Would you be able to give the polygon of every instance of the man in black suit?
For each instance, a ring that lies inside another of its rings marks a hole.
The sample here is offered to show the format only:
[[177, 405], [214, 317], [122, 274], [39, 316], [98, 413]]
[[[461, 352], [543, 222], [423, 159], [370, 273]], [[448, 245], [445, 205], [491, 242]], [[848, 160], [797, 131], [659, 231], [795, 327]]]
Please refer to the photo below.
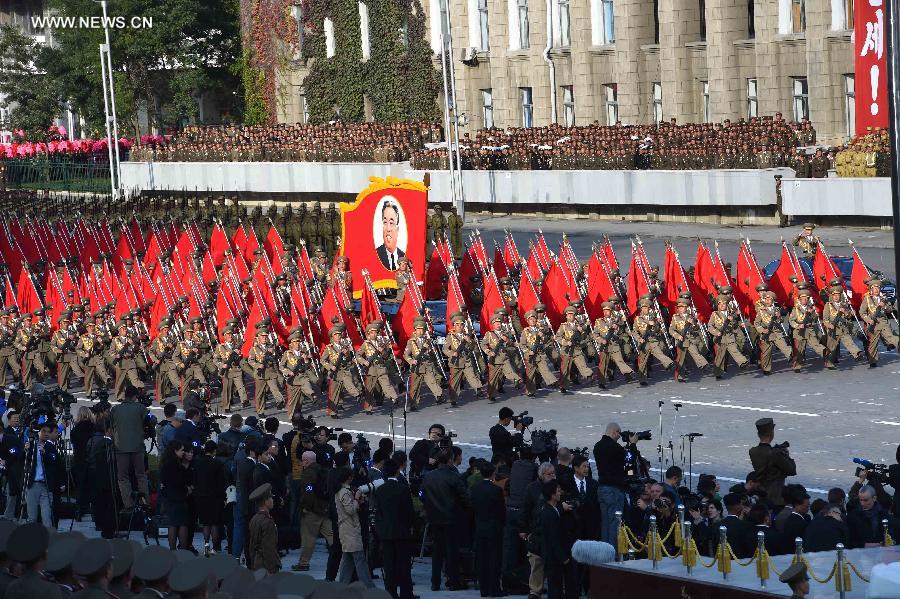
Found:
[[232, 555], [237, 558], [247, 549], [246, 544], [249, 532], [249, 522], [251, 515], [251, 509], [256, 508], [249, 502], [249, 496], [255, 488], [253, 482], [254, 471], [257, 465], [257, 460], [260, 450], [258, 438], [249, 435], [245, 441], [244, 447], [245, 457], [238, 462], [236, 467], [237, 471], [236, 489], [237, 501], [234, 514], [234, 538], [232, 548]]
[[747, 548], [751, 547], [755, 548], [758, 544], [758, 533], [763, 532], [766, 550], [771, 555], [779, 555], [788, 554], [793, 551], [793, 542], [788, 543], [787, 539], [783, 533], [781, 533], [771, 526], [771, 515], [769, 511], [765, 506], [759, 505], [755, 505], [748, 511], [747, 518], [752, 527], [749, 531], [749, 537], [746, 541]]
[[848, 512], [847, 517], [847, 524], [850, 533], [849, 544], [848, 548], [858, 548], [879, 546], [884, 540], [884, 528], [882, 521], [887, 519], [889, 531], [895, 539], [899, 531], [900, 523], [878, 504], [876, 498], [876, 491], [871, 485], [864, 485], [858, 492], [859, 508]]
[[405, 256], [405, 252], [398, 247], [399, 233], [401, 224], [399, 209], [395, 203], [387, 201], [382, 205], [382, 231], [383, 243], [376, 248], [376, 252], [380, 261], [385, 268], [392, 271], [396, 271], [399, 267], [399, 260]]
[[806, 529], [811, 519], [810, 512], [810, 496], [802, 485], [798, 485], [790, 499], [792, 506], [792, 510], [784, 522], [783, 532], [788, 543], [793, 543], [796, 538], [804, 538]]
[[557, 480], [552, 480], [542, 484], [542, 494], [546, 502], [540, 516], [542, 551], [544, 570], [547, 580], [548, 599], [562, 599], [564, 595], [568, 599], [578, 598], [577, 571], [571, 557], [572, 539], [568, 537], [561, 521], [561, 510], [571, 511], [571, 506], [561, 501], [562, 490]]
[[397, 462], [392, 459], [386, 459], [383, 466], [384, 484], [375, 491], [375, 520], [376, 528], [381, 544], [382, 559], [384, 568], [385, 589], [395, 599], [414, 599], [411, 575], [411, 548], [414, 511], [409, 486], [399, 478], [399, 470]]
[[499, 410], [499, 421], [489, 431], [489, 436], [491, 443], [493, 457], [499, 456], [503, 456], [510, 466], [515, 458], [515, 448], [522, 443], [522, 432], [524, 429], [524, 424], [520, 421], [516, 423], [515, 427], [517, 431], [516, 435], [511, 434], [507, 429], [512, 420], [514, 414], [513, 410], [505, 406]]
[[5, 426], [0, 444], [0, 458], [5, 462], [7, 479], [6, 492], [6, 508], [4, 517], [10, 520], [16, 519], [18, 515], [18, 509], [19, 499], [24, 481], [24, 468], [25, 456], [23, 436], [19, 423], [21, 418], [16, 410], [10, 408], [3, 416]]
[[[728, 514], [721, 522], [721, 526], [725, 526], [727, 530], [726, 538], [738, 559], [745, 559], [751, 557], [756, 548], [755, 536], [751, 540], [751, 534], [755, 533], [752, 526], [745, 519], [746, 506], [744, 502], [745, 496], [734, 493], [729, 493], [722, 499]], [[718, 546], [718, 537], [714, 545]]]
[[482, 459], [477, 466], [482, 479], [471, 488], [472, 503], [475, 519], [475, 556], [481, 597], [496, 597], [505, 596], [501, 593], [500, 582], [502, 559], [502, 546], [501, 541], [506, 515], [505, 504], [502, 490], [494, 482], [495, 466]]
[[833, 551], [838, 543], [848, 546], [849, 540], [849, 530], [843, 519], [842, 506], [838, 504], [829, 504], [813, 519], [805, 529], [804, 542], [804, 552]]
[[445, 560], [449, 590], [465, 590], [468, 586], [460, 579], [459, 566], [459, 547], [457, 535], [461, 515], [470, 508], [471, 502], [468, 490], [459, 474], [451, 465], [454, 453], [449, 449], [442, 449], [437, 455], [437, 468], [426, 475], [422, 484], [423, 498], [430, 528], [432, 532], [434, 544], [432, 560], [432, 591], [440, 590], [441, 576]]

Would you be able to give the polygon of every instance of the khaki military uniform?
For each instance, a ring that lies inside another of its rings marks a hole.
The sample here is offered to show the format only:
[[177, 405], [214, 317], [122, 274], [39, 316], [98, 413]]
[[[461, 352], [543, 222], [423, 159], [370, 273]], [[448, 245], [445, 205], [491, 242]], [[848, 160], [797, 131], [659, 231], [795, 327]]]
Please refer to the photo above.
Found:
[[533, 397], [538, 387], [538, 374], [543, 380], [544, 384], [548, 386], [556, 384], [558, 380], [553, 371], [547, 354], [546, 341], [540, 326], [528, 327], [522, 330], [519, 341], [519, 346], [524, 356], [525, 382], [526, 394]]
[[572, 378], [572, 368], [575, 367], [582, 378], [589, 380], [592, 376], [592, 372], [587, 363], [582, 347], [582, 333], [576, 323], [562, 322], [556, 334], [556, 339], [560, 346], [561, 353], [560, 372], [560, 387], [563, 391], [570, 386]]
[[436, 364], [436, 360], [440, 358], [431, 346], [431, 342], [425, 335], [411, 337], [408, 342], [404, 351], [403, 358], [410, 367], [408, 396], [411, 404], [411, 409], [416, 410], [420, 402], [421, 392], [423, 383], [428, 387], [436, 399], [437, 403], [443, 403], [443, 396], [442, 377]]
[[[363, 383], [368, 398], [376, 397], [376, 391], [380, 391], [381, 395], [395, 403], [399, 397], [391, 373], [397, 370], [393, 365], [393, 352], [390, 342], [381, 337], [373, 341], [367, 339], [363, 341], [357, 353], [357, 362], [364, 368], [365, 374]], [[376, 399], [376, 405], [380, 405], [384, 402], [380, 399]], [[364, 408], [369, 410], [368, 399]]]
[[705, 369], [709, 364], [704, 354], [705, 345], [697, 321], [691, 315], [677, 313], [672, 316], [669, 328], [669, 332], [675, 343], [675, 379], [683, 380], [684, 368], [687, 356], [690, 356], [697, 369]]
[[57, 383], [60, 389], [68, 391], [70, 387], [70, 377], [73, 372], [78, 376], [83, 377], [83, 373], [77, 363], [77, 357], [75, 353], [75, 348], [78, 341], [78, 335], [73, 325], [66, 329], [59, 329], [54, 332], [51, 344], [51, 351], [56, 354], [57, 374]]
[[862, 359], [863, 353], [852, 337], [853, 323], [852, 307], [847, 303], [830, 301], [824, 305], [822, 316], [823, 327], [826, 333], [825, 339], [826, 353], [826, 365], [833, 367], [839, 357], [841, 344], [857, 360]]
[[110, 378], [102, 356], [103, 347], [97, 335], [93, 333], [85, 333], [80, 338], [76, 348], [76, 352], [82, 362], [82, 368], [84, 375], [83, 384], [84, 390], [87, 395], [91, 395], [94, 389], [94, 378], [99, 378], [102, 388], [106, 388]]
[[808, 236], [801, 234], [794, 239], [794, 245], [801, 249], [807, 257], [813, 257], [818, 249], [818, 244], [819, 240], [817, 236]]
[[233, 396], [236, 392], [241, 405], [245, 407], [250, 405], [247, 399], [247, 393], [243, 378], [243, 372], [241, 366], [241, 353], [230, 343], [221, 343], [214, 349], [214, 363], [221, 376], [222, 387], [220, 400], [226, 409], [231, 408]]
[[499, 392], [504, 380], [510, 381], [517, 385], [522, 382], [522, 378], [513, 366], [513, 360], [510, 354], [510, 346], [515, 343], [514, 339], [510, 336], [511, 332], [507, 330], [508, 325], [501, 325], [501, 331], [491, 330], [484, 335], [483, 342], [483, 348], [488, 357], [488, 397], [493, 400]]
[[756, 317], [753, 322], [759, 334], [758, 341], [760, 356], [760, 366], [764, 373], [770, 373], [772, 369], [774, 347], [777, 347], [787, 360], [792, 360], [792, 351], [785, 338], [781, 323], [781, 317], [780, 308], [773, 304], [770, 308], [760, 301], [756, 303]]
[[892, 332], [888, 318], [889, 307], [882, 295], [874, 296], [867, 292], [863, 297], [858, 314], [866, 324], [868, 339], [866, 346], [866, 354], [871, 364], [877, 364], [878, 358], [878, 346], [880, 340], [890, 349], [896, 349], [900, 341], [897, 335]]
[[321, 355], [321, 363], [329, 377], [328, 386], [328, 409], [329, 415], [333, 411], [338, 414], [343, 408], [342, 392], [346, 391], [351, 397], [358, 398], [363, 392], [358, 383], [357, 378], [354, 374], [354, 367], [352, 362], [353, 354], [349, 339], [336, 343], [330, 343], [324, 349]]
[[114, 391], [114, 395], [117, 400], [124, 400], [126, 385], [129, 384], [140, 390], [144, 387], [138, 375], [137, 363], [135, 359], [136, 348], [131, 340], [128, 337], [119, 336], [114, 337], [110, 345], [110, 349], [113, 354], [115, 367]]
[[281, 563], [278, 551], [278, 531], [275, 521], [268, 512], [257, 512], [250, 521], [248, 531], [248, 553], [250, 557], [250, 562], [249, 566], [255, 570], [263, 569], [271, 575], [281, 570]]
[[312, 386], [312, 381], [315, 375], [308, 350], [301, 341], [301, 348], [297, 350], [289, 349], [283, 353], [279, 363], [279, 367], [285, 380], [287, 404], [286, 405], [288, 418], [298, 412], [302, 412], [302, 405], [304, 398], [311, 402], [315, 400], [315, 392]]
[[279, 373], [275, 366], [275, 358], [274, 349], [267, 344], [261, 344], [257, 342], [252, 347], [248, 356], [248, 363], [254, 373], [254, 401], [257, 414], [264, 413], [266, 405], [266, 390], [270, 392], [279, 409], [285, 406], [285, 401], [280, 388]]
[[798, 372], [805, 361], [805, 351], [808, 345], [817, 355], [824, 357], [825, 346], [820, 343], [815, 327], [817, 317], [814, 306], [805, 307], [798, 301], [791, 312], [789, 318], [789, 322], [793, 331], [794, 345], [794, 354], [793, 369]]
[[159, 334], [150, 345], [149, 354], [156, 370], [156, 394], [159, 399], [169, 396], [174, 391], [180, 391], [180, 382], [175, 363], [172, 356], [175, 348], [168, 334]]
[[0, 323], [0, 385], [6, 385], [6, 374], [7, 370], [11, 371], [14, 380], [17, 380], [21, 372], [21, 363], [18, 357], [14, 343], [16, 336], [16, 328], [8, 322], [6, 323]]
[[723, 312], [717, 310], [711, 314], [708, 324], [708, 330], [715, 343], [714, 366], [716, 377], [721, 379], [728, 355], [742, 368], [748, 364], [748, 358], [741, 353], [738, 346], [738, 337], [737, 330], [739, 317], [727, 310]]
[[38, 378], [38, 382], [42, 381], [47, 372], [39, 348], [39, 340], [37, 336], [40, 332], [35, 324], [23, 323], [18, 330], [15, 341], [15, 347], [22, 357], [22, 377], [23, 385], [29, 389], [34, 381], [35, 374]]
[[646, 385], [651, 358], [655, 358], [666, 370], [673, 366], [673, 362], [663, 349], [661, 330], [655, 319], [650, 315], [638, 315], [634, 321], [633, 331], [638, 344], [637, 365], [638, 374], [642, 385]]
[[456, 405], [459, 401], [464, 379], [473, 390], [481, 391], [482, 385], [479, 375], [475, 371], [477, 357], [475, 353], [477, 348], [475, 341], [466, 339], [465, 335], [452, 331], [447, 334], [443, 351], [448, 360], [450, 372], [449, 390], [452, 405]]
[[199, 362], [200, 356], [200, 349], [199, 345], [196, 341], [184, 339], [180, 341], [176, 347], [175, 356], [177, 367], [185, 387], [193, 380], [198, 380], [202, 385], [207, 382], [203, 369]]
[[608, 318], [601, 317], [595, 320], [593, 334], [599, 346], [598, 363], [598, 370], [602, 381], [608, 381], [611, 377], [610, 369], [614, 366], [623, 376], [630, 377], [634, 371], [627, 363], [624, 358], [620, 341], [621, 330], [616, 318], [612, 316]]

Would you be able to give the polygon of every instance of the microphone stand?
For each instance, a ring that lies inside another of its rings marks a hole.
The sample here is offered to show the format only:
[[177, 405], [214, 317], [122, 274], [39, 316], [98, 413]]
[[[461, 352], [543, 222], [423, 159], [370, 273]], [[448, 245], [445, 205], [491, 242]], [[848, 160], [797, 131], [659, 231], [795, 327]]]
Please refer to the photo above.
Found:
[[676, 428], [677, 420], [678, 416], [678, 412], [680, 408], [683, 404], [677, 402], [673, 402], [673, 406], [675, 411], [674, 417], [672, 422], [672, 426], [670, 434], [668, 446], [670, 454], [671, 464], [673, 465], [675, 464], [674, 455], [674, 448], [673, 444], [674, 432]]
[[658, 463], [660, 472], [663, 472], [664, 449], [662, 444], [663, 436], [662, 408], [665, 402], [662, 400], [658, 400], [659, 426], [659, 433], [657, 449], [658, 455]]

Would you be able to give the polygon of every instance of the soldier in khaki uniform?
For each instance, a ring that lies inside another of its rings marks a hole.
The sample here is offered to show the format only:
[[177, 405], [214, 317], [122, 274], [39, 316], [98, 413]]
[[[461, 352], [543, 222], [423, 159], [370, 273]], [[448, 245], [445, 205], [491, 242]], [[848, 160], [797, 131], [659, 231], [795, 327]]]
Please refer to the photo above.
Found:
[[515, 346], [514, 333], [502, 314], [496, 313], [490, 318], [493, 329], [485, 333], [483, 339], [483, 348], [488, 358], [488, 397], [490, 401], [495, 401], [504, 380], [512, 381], [516, 386], [521, 384], [522, 378], [513, 366], [513, 362], [510, 349]]
[[234, 330], [230, 325], [222, 329], [222, 342], [217, 345], [214, 351], [214, 363], [221, 377], [222, 388], [220, 402], [226, 410], [231, 408], [234, 393], [237, 393], [241, 407], [249, 407], [250, 404], [247, 397], [247, 393], [243, 378], [243, 372], [240, 365], [242, 357], [239, 349], [234, 342]]
[[716, 310], [711, 314], [708, 324], [708, 330], [715, 344], [714, 365], [715, 374], [717, 380], [722, 378], [728, 355], [743, 369], [749, 364], [749, 360], [739, 351], [737, 330], [739, 326], [739, 318], [729, 308], [729, 297], [720, 294], [716, 300]]
[[813, 305], [811, 293], [808, 289], [802, 289], [798, 291], [797, 299], [789, 317], [790, 325], [793, 331], [794, 343], [794, 355], [793, 368], [795, 372], [799, 372], [805, 360], [805, 351], [808, 345], [816, 355], [825, 357], [825, 346], [821, 344], [816, 330], [817, 316], [815, 306]]
[[[364, 383], [367, 399], [364, 408], [367, 413], [371, 413], [371, 407], [368, 402], [368, 398], [376, 397], [376, 391], [380, 391], [381, 396], [388, 399], [392, 402], [396, 402], [399, 397], [390, 373], [395, 371], [393, 351], [389, 339], [382, 334], [383, 323], [379, 321], [372, 321], [366, 328], [366, 338], [359, 348], [356, 359], [365, 374]], [[383, 399], [379, 398], [375, 401], [378, 406], [382, 405]]]
[[355, 374], [354, 353], [350, 339], [343, 337], [346, 329], [343, 324], [337, 323], [329, 331], [330, 342], [324, 349], [321, 356], [321, 363], [328, 376], [328, 413], [333, 418], [339, 418], [343, 407], [342, 394], [344, 390], [357, 401], [363, 391], [360, 387]]
[[631, 380], [634, 371], [626, 362], [623, 356], [620, 338], [627, 333], [621, 329], [619, 322], [613, 313], [615, 304], [610, 301], [602, 302], [602, 316], [595, 321], [592, 333], [599, 347], [598, 362], [598, 370], [601, 388], [605, 388], [606, 383], [612, 378], [611, 369], [613, 365], [626, 379]]
[[841, 344], [858, 362], [864, 358], [864, 354], [854, 341], [852, 335], [854, 320], [853, 310], [849, 303], [845, 301], [843, 286], [838, 285], [830, 287], [830, 299], [823, 308], [822, 321], [825, 330], [826, 366], [830, 369], [835, 369], [840, 353]]
[[880, 341], [884, 343], [888, 350], [896, 350], [900, 341], [897, 336], [892, 332], [888, 318], [893, 309], [881, 294], [881, 281], [874, 277], [865, 281], [869, 289], [864, 295], [859, 310], [860, 318], [865, 322], [868, 339], [866, 346], [866, 353], [871, 367], [876, 367], [878, 363], [878, 346]]
[[320, 247], [316, 247], [314, 254], [315, 257], [312, 262], [312, 269], [314, 278], [318, 281], [323, 290], [328, 288], [329, 271], [326, 260], [326, 252]]
[[0, 385], [6, 385], [7, 369], [11, 372], [14, 380], [18, 380], [21, 370], [21, 363], [17, 357], [17, 353], [14, 343], [17, 331], [9, 310], [0, 310]]
[[803, 231], [799, 234], [798, 234], [793, 243], [796, 246], [801, 249], [806, 257], [810, 258], [814, 257], [818, 248], [819, 238], [812, 233], [815, 228], [815, 223], [808, 222], [803, 225]]
[[94, 378], [99, 378], [102, 388], [106, 388], [110, 378], [105, 366], [102, 354], [103, 346], [95, 332], [96, 324], [89, 319], [85, 324], [86, 331], [80, 338], [76, 350], [77, 354], [82, 361], [82, 369], [84, 374], [83, 385], [85, 393], [89, 396], [94, 392]]
[[78, 335], [71, 321], [71, 313], [63, 312], [58, 319], [59, 327], [54, 333], [51, 344], [51, 351], [56, 354], [57, 372], [57, 381], [59, 388], [68, 391], [70, 387], [70, 377], [73, 372], [78, 376], [84, 376], [77, 364], [77, 357], [75, 353], [75, 348], [78, 341]]
[[637, 370], [641, 386], [647, 386], [647, 378], [651, 358], [654, 358], [667, 370], [673, 367], [674, 363], [662, 348], [662, 331], [658, 322], [650, 313], [653, 304], [650, 299], [644, 298], [638, 302], [640, 312], [634, 321], [633, 331], [635, 339], [638, 345], [637, 362]]
[[170, 334], [171, 326], [171, 320], [167, 316], [159, 322], [157, 337], [151, 342], [149, 352], [156, 374], [156, 395], [160, 401], [171, 393], [180, 389], [180, 383], [175, 362], [173, 358], [176, 343]]
[[458, 259], [462, 257], [463, 251], [463, 244], [462, 231], [464, 223], [462, 217], [456, 213], [456, 207], [450, 207], [450, 213], [447, 218], [447, 226], [449, 229], [450, 242], [454, 256]]
[[309, 348], [305, 343], [301, 331], [295, 330], [288, 336], [288, 349], [282, 354], [279, 366], [285, 379], [287, 403], [287, 413], [290, 418], [296, 413], [302, 413], [302, 405], [304, 398], [314, 403], [315, 395], [311, 382], [314, 376], [312, 358]]
[[540, 331], [542, 344], [546, 351], [547, 357], [552, 365], [556, 365], [560, 359], [559, 345], [555, 340], [555, 336], [550, 324], [549, 320], [546, 316], [546, 306], [540, 302], [534, 305], [534, 310], [536, 317], [536, 325]]
[[459, 400], [464, 379], [480, 398], [485, 392], [484, 385], [475, 370], [477, 357], [474, 353], [478, 350], [474, 338], [465, 332], [464, 327], [466, 319], [462, 312], [456, 312], [451, 315], [452, 330], [448, 333], [442, 350], [448, 360], [450, 372], [449, 391], [452, 406], [456, 406]]
[[792, 359], [792, 350], [785, 339], [780, 307], [775, 304], [776, 294], [770, 291], [764, 291], [760, 293], [760, 299], [756, 303], [756, 316], [754, 320], [754, 326], [758, 333], [758, 345], [760, 353], [760, 366], [764, 375], [771, 375], [774, 347], [777, 347], [788, 361]]
[[560, 369], [560, 392], [566, 393], [572, 379], [572, 367], [574, 366], [584, 381], [592, 378], [592, 372], [587, 363], [582, 347], [582, 335], [581, 330], [576, 322], [577, 310], [573, 306], [569, 306], [564, 310], [565, 320], [560, 326], [556, 334], [556, 339], [559, 344], [561, 356]]
[[278, 361], [275, 351], [275, 347], [268, 342], [269, 330], [264, 326], [257, 328], [255, 341], [248, 355], [248, 363], [254, 373], [254, 381], [255, 407], [258, 416], [262, 417], [265, 411], [267, 390], [271, 393], [276, 403], [276, 408], [281, 409], [285, 407], [285, 401], [280, 388], [280, 376], [277, 367]]
[[395, 280], [397, 285], [395, 298], [398, 303], [402, 301], [406, 291], [406, 289], [412, 280], [412, 273], [411, 273], [409, 260], [404, 256], [399, 259], [399, 267], [395, 274]]
[[710, 365], [702, 353], [704, 344], [698, 322], [694, 315], [689, 313], [690, 300], [681, 297], [676, 303], [676, 312], [670, 321], [669, 332], [675, 343], [675, 380], [685, 383], [686, 379], [683, 375], [686, 358], [689, 354], [697, 369], [701, 370]]
[[184, 339], [178, 343], [174, 356], [178, 371], [180, 373], [183, 387], [187, 388], [192, 380], [197, 380], [202, 384], [206, 384], [206, 379], [199, 361], [200, 359], [200, 349], [199, 345], [195, 339], [195, 332], [192, 328], [188, 327], [184, 329]]
[[423, 383], [430, 389], [438, 404], [445, 402], [441, 380], [442, 380], [436, 360], [440, 359], [436, 352], [431, 338], [426, 334], [427, 322], [424, 317], [419, 316], [414, 319], [413, 325], [414, 329], [412, 337], [408, 341], [403, 356], [410, 368], [408, 393], [410, 410], [417, 411], [421, 396], [421, 391]]
[[[24, 314], [22, 323], [19, 327], [16, 335], [14, 347], [22, 356], [22, 380], [25, 388], [30, 388], [33, 382], [42, 382], [46, 374], [46, 369], [39, 350], [39, 321], [43, 316], [43, 309], [38, 309], [32, 314]], [[28, 322], [29, 318], [34, 320]]]
[[534, 310], [529, 310], [524, 316], [527, 324], [520, 335], [519, 346], [524, 356], [525, 381], [526, 395], [534, 398], [538, 385], [538, 374], [543, 380], [544, 384], [548, 386], [555, 385], [558, 381], [551, 367], [546, 346], [546, 339], [537, 323], [537, 315]]
[[120, 401], [124, 398], [126, 386], [129, 384], [137, 389], [143, 389], [144, 385], [138, 375], [136, 357], [137, 349], [132, 340], [128, 335], [128, 323], [124, 318], [118, 325], [118, 336], [114, 337], [110, 344], [110, 348], [115, 366], [114, 393], [115, 398]]

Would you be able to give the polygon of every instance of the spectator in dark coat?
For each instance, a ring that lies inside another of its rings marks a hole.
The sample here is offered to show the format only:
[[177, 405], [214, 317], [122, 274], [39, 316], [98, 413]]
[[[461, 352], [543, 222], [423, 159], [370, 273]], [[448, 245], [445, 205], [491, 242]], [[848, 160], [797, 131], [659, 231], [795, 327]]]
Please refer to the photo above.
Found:
[[804, 488], [798, 485], [799, 489], [798, 488], [790, 499], [792, 506], [792, 510], [785, 520], [783, 529], [786, 542], [792, 544], [798, 538], [803, 539], [805, 535], [805, 531], [811, 519], [809, 514], [810, 508], [810, 497]]
[[89, 512], [91, 493], [90, 487], [87, 483], [88, 456], [87, 445], [94, 433], [95, 428], [93, 411], [87, 406], [81, 406], [78, 410], [75, 424], [71, 430], [70, 437], [73, 453], [72, 469], [77, 489], [78, 515], [76, 519], [80, 520], [81, 516]]
[[91, 490], [92, 505], [93, 511], [92, 516], [93, 520], [101, 532], [101, 537], [109, 539], [113, 538], [117, 526], [116, 519], [118, 507], [115, 503], [115, 462], [112, 439], [107, 434], [108, 420], [104, 417], [99, 417], [96, 421], [94, 434], [88, 442], [87, 447], [88, 464], [86, 481]]
[[392, 596], [401, 599], [414, 599], [411, 575], [411, 549], [414, 512], [409, 486], [398, 477], [399, 471], [397, 462], [388, 458], [383, 464], [384, 484], [375, 491], [375, 524], [381, 544], [381, 551], [384, 568], [385, 588]]
[[[751, 525], [745, 519], [744, 495], [729, 493], [722, 499], [728, 514], [721, 522], [721, 526], [725, 526], [727, 531], [727, 541], [739, 559], [746, 559], [752, 556], [756, 546], [755, 536], [751, 539], [751, 533], [755, 534]], [[714, 544], [718, 547], [718, 541]]]
[[578, 598], [577, 571], [571, 557], [572, 540], [566, 533], [561, 521], [561, 511], [571, 511], [571, 507], [561, 501], [562, 491], [558, 481], [552, 480], [542, 484], [542, 493], [545, 503], [540, 515], [541, 539], [541, 548], [544, 570], [547, 580], [547, 599]]
[[193, 461], [194, 477], [194, 500], [199, 509], [197, 510], [200, 523], [203, 528], [204, 544], [205, 549], [220, 548], [224, 518], [226, 478], [224, 464], [215, 458], [218, 447], [214, 441], [207, 441], [201, 454], [195, 457]]
[[804, 552], [833, 551], [838, 543], [848, 545], [850, 536], [848, 528], [844, 521], [840, 504], [829, 504], [806, 526], [804, 537]]
[[849, 548], [875, 547], [883, 544], [885, 531], [882, 522], [888, 519], [888, 529], [895, 538], [898, 532], [898, 521], [879, 505], [876, 500], [876, 491], [872, 486], [866, 485], [861, 487], [858, 494], [859, 508], [848, 512], [847, 523], [850, 535], [849, 542]]
[[475, 520], [475, 556], [480, 593], [482, 597], [501, 597], [500, 581], [502, 554], [502, 546], [501, 542], [506, 514], [503, 494], [500, 488], [493, 482], [495, 471], [493, 464], [483, 460], [477, 465], [482, 480], [476, 483], [471, 490], [472, 502]]
[[192, 484], [190, 471], [185, 462], [185, 448], [182, 442], [176, 439], [169, 443], [160, 463], [160, 476], [161, 494], [164, 500], [164, 507], [167, 524], [170, 549], [175, 550], [180, 546], [186, 549], [190, 547], [189, 528], [191, 524], [191, 512], [189, 502]]
[[468, 489], [456, 470], [450, 466], [453, 455], [452, 450], [446, 449], [439, 452], [437, 456], [437, 468], [425, 476], [422, 486], [424, 503], [434, 543], [432, 562], [432, 591], [440, 590], [441, 575], [445, 560], [448, 580], [448, 589], [453, 590], [462, 590], [468, 587], [460, 578], [459, 567], [459, 551], [456, 527], [464, 511], [470, 508], [471, 502]]

